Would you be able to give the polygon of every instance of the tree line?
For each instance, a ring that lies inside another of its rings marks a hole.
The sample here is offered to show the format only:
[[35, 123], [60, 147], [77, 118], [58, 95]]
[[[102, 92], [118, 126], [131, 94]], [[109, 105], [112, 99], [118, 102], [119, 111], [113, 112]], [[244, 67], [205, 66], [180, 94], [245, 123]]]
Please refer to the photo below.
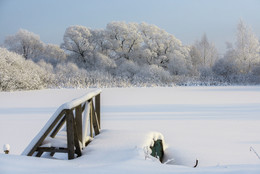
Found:
[[222, 56], [219, 55], [214, 43], [210, 42], [205, 34], [197, 41], [190, 45], [185, 45], [173, 35], [156, 26], [145, 23], [138, 23], [112, 22], [108, 23], [105, 29], [93, 29], [83, 26], [71, 26], [66, 29], [63, 38], [63, 42], [60, 46], [52, 44], [46, 44], [41, 41], [39, 36], [22, 28], [15, 34], [6, 37], [4, 43], [0, 49], [0, 90], [33, 89], [56, 87], [114, 87], [137, 86], [160, 86], [183, 85], [231, 85], [260, 84], [260, 46], [258, 38], [241, 19], [237, 26], [236, 40], [234, 44], [227, 43], [227, 52]]

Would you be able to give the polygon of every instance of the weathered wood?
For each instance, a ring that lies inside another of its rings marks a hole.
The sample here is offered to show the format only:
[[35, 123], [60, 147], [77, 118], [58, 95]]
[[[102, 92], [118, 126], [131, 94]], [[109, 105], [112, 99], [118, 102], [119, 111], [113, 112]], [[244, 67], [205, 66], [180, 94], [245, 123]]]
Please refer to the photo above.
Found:
[[57, 153], [55, 152], [60, 153], [68, 153], [68, 148], [64, 148], [52, 147], [39, 147], [38, 146], [37, 151], [41, 152], [39, 151], [44, 152], [46, 152]]
[[85, 146], [87, 146], [90, 142], [91, 144], [91, 140], [89, 140], [85, 142]]
[[83, 139], [82, 145], [84, 149], [85, 146], [86, 138], [88, 134], [88, 128], [90, 120], [90, 103], [88, 102], [87, 101], [86, 106], [87, 106], [85, 111], [83, 113], [83, 131], [82, 135], [83, 133], [82, 137]]
[[86, 102], [85, 102], [82, 107], [82, 112], [85, 110]]
[[[82, 148], [86, 146], [90, 143], [92, 139], [86, 141], [86, 137], [89, 129], [90, 137], [94, 138], [94, 132], [97, 136], [100, 132], [100, 92], [98, 92], [90, 97], [84, 97], [83, 96], [84, 100], [78, 100], [80, 101], [84, 101], [80, 104], [76, 104], [66, 103], [65, 108], [68, 108], [62, 110], [58, 115], [52, 122], [49, 127], [44, 128], [45, 132], [41, 135], [36, 139], [38, 140], [30, 150], [29, 153], [25, 152], [26, 156], [33, 156], [37, 151], [36, 156], [38, 157], [42, 156], [43, 153], [46, 152], [50, 153], [51, 156], [58, 152], [64, 153], [68, 153], [68, 159], [74, 159], [75, 153], [79, 156], [83, 155], [82, 154]], [[47, 136], [54, 138], [61, 129], [65, 123], [66, 121], [67, 141], [67, 148], [55, 147], [40, 147], [42, 143]], [[88, 109], [84, 113], [84, 124], [83, 121], [83, 110]], [[88, 121], [90, 127], [88, 128]], [[74, 113], [76, 114], [74, 118]]]
[[75, 127], [77, 130], [78, 139], [81, 143], [82, 141], [82, 108], [80, 104], [77, 108], [76, 106], [75, 113], [75, 123], [76, 123]]
[[68, 159], [74, 159], [75, 150], [74, 149], [74, 130], [73, 126], [74, 118], [72, 110], [66, 110], [66, 121], [67, 135], [67, 139], [68, 155]]
[[95, 109], [92, 103], [91, 108], [92, 112], [90, 113], [92, 113], [93, 125], [95, 133], [95, 135], [98, 135], [100, 132], [99, 124], [96, 112], [95, 113]]
[[65, 112], [65, 110], [62, 110], [60, 114], [56, 117], [52, 124], [50, 125], [46, 131], [37, 142], [29, 152], [27, 155], [28, 156], [32, 156], [33, 154], [36, 150], [42, 143], [47, 136], [48, 136], [50, 132], [61, 118], [64, 114]]
[[88, 103], [90, 103], [90, 122], [89, 120], [90, 124], [90, 137], [94, 138], [92, 137], [94, 137], [93, 134], [93, 116], [92, 112], [95, 112], [92, 110], [93, 100], [92, 100]]
[[100, 103], [101, 99], [101, 95], [99, 93], [96, 97], [95, 95], [95, 109], [98, 120], [99, 126], [99, 130], [101, 128], [101, 124], [100, 111], [101, 110], [100, 105], [101, 107]]
[[54, 156], [55, 152], [51, 152], [50, 155], [50, 156]]
[[41, 156], [44, 152], [45, 151], [40, 151], [42, 150], [38, 151], [38, 154], [37, 152], [36, 157], [41, 157]]
[[63, 117], [55, 128], [52, 132], [50, 136], [50, 137], [54, 138], [60, 130], [64, 124], [66, 120], [65, 114]]
[[75, 152], [78, 156], [81, 156], [82, 155], [81, 150], [81, 148], [79, 140], [77, 126], [76, 127], [76, 123], [75, 119], [73, 123], [74, 131], [74, 138]]

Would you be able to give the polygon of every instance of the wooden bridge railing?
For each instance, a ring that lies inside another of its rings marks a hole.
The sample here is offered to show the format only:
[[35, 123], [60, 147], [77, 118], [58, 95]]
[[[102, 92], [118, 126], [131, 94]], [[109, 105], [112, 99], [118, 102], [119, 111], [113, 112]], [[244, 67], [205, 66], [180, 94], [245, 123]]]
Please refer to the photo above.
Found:
[[[92, 138], [100, 133], [100, 121], [101, 123], [100, 114], [100, 98], [101, 90], [94, 90], [79, 98], [71, 101], [60, 106], [43, 128], [32, 141], [27, 147], [22, 154], [23, 155], [40, 157], [44, 152], [49, 152], [53, 156], [56, 152], [63, 153], [68, 153], [68, 159], [74, 159], [75, 155], [81, 156], [81, 152], [84, 147], [88, 145]], [[53, 141], [57, 134], [61, 129], [66, 122], [66, 126], [67, 138], [66, 148], [62, 147], [46, 147], [42, 146], [45, 139], [49, 136]]]

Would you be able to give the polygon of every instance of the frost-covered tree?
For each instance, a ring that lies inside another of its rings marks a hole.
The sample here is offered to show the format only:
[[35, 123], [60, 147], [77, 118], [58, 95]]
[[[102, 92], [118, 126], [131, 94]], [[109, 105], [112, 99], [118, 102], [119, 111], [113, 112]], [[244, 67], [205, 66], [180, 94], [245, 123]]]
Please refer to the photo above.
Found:
[[94, 50], [97, 52], [99, 52], [105, 55], [108, 55], [108, 52], [111, 47], [111, 44], [108, 37], [107, 31], [104, 29], [99, 29], [94, 30], [91, 30], [92, 37], [94, 38], [93, 40]]
[[[150, 25], [145, 23], [141, 23], [140, 25], [139, 23], [139, 31], [141, 34], [143, 38], [143, 43], [141, 49], [140, 49], [142, 53], [141, 54], [143, 60], [150, 65], [154, 64], [160, 66], [169, 71], [174, 75], [179, 74], [183, 74], [184, 71], [189, 71], [185, 68], [189, 67], [191, 62], [190, 63], [189, 49], [187, 46], [183, 46], [180, 40], [177, 39], [172, 35], [154, 25]], [[184, 69], [180, 71], [180, 68], [177, 69], [178, 66], [184, 68]]]
[[37, 58], [37, 60], [42, 60], [46, 62], [50, 63], [55, 66], [59, 63], [64, 63], [62, 62], [66, 61], [66, 55], [65, 51], [58, 46], [59, 45], [51, 44], [47, 44], [46, 46], [45, 44], [42, 52]]
[[123, 58], [129, 60], [133, 59], [137, 50], [140, 49], [140, 45], [142, 42], [142, 38], [139, 32], [138, 31], [138, 24], [134, 23], [131, 23], [127, 24], [124, 22], [111, 22], [107, 24], [106, 30], [108, 39], [110, 43], [109, 45], [111, 51], [109, 56], [117, 60]]
[[30, 60], [25, 60], [22, 56], [15, 53], [11, 52], [4, 48], [0, 48], [0, 90], [6, 91], [15, 90], [25, 90], [40, 89], [48, 86], [51, 82], [51, 75], [46, 71], [42, 68]]
[[237, 30], [236, 41], [234, 50], [235, 60], [239, 68], [241, 73], [246, 73], [251, 72], [253, 68], [256, 64], [260, 63], [260, 46], [259, 41], [257, 37], [247, 25], [241, 20], [240, 21], [237, 26]]
[[23, 29], [20, 29], [15, 35], [11, 35], [6, 37], [4, 42], [4, 46], [9, 50], [21, 55], [26, 59], [34, 59], [34, 58], [39, 56], [43, 50], [44, 45], [39, 36], [33, 33]]
[[178, 42], [173, 35], [171, 35], [165, 31], [154, 25], [150, 25], [146, 23], [142, 23], [139, 25], [139, 29], [142, 35], [144, 42], [142, 49], [144, 51], [143, 55], [145, 59], [146, 57], [146, 62], [151, 65], [154, 64], [165, 66], [166, 63], [169, 62], [169, 57], [167, 57], [167, 55], [172, 47], [174, 47], [174, 45], [176, 41]]
[[74, 53], [76, 58], [79, 59], [79, 62], [87, 63], [88, 53], [93, 51], [94, 48], [92, 44], [93, 40], [91, 32], [89, 28], [82, 26], [71, 26], [66, 29], [63, 39], [63, 42], [60, 47], [72, 53]]
[[214, 44], [209, 42], [209, 41], [206, 34], [203, 34], [201, 40], [195, 42], [195, 44], [191, 46], [191, 48], [190, 55], [192, 59], [191, 60], [195, 68], [199, 69], [203, 67], [206, 68], [211, 68], [214, 64], [218, 57], [218, 54], [217, 49], [216, 49]]

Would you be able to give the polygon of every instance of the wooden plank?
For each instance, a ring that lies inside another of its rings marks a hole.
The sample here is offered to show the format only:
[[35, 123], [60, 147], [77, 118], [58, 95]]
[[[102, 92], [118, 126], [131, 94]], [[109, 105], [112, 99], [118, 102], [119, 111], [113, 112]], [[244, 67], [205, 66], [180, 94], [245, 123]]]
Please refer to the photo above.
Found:
[[53, 122], [48, 128], [46, 131], [37, 142], [29, 152], [27, 155], [28, 156], [32, 156], [33, 154], [36, 150], [42, 143], [45, 138], [47, 137], [50, 132], [61, 118], [65, 113], [65, 110], [62, 110], [58, 116], [57, 116]]
[[85, 147], [85, 143], [84, 143], [86, 140], [86, 138], [88, 134], [88, 127], [90, 119], [90, 104], [88, 101], [86, 104], [86, 109], [83, 113], [83, 125], [82, 123], [83, 127], [83, 134], [82, 136], [83, 140], [82, 145], [83, 149]]
[[92, 111], [93, 100], [92, 100], [88, 103], [90, 103], [90, 137], [94, 138], [92, 137], [94, 137], [93, 134], [93, 115], [92, 117], [93, 113], [92, 115], [93, 109]]
[[60, 153], [68, 153], [68, 148], [64, 148], [50, 147], [39, 147], [38, 146], [37, 151], [48, 152], [54, 153], [52, 152], [57, 153], [55, 152]]
[[98, 135], [100, 133], [99, 124], [96, 112], [95, 113], [95, 109], [93, 105], [94, 104], [91, 105], [92, 109], [91, 107], [92, 113], [91, 111], [93, 120], [93, 125], [95, 133], [95, 135]]
[[101, 116], [100, 113], [101, 115], [100, 110], [101, 110], [100, 105], [101, 107], [100, 103], [101, 99], [101, 95], [99, 93], [96, 97], [95, 95], [95, 109], [98, 120], [99, 126], [99, 130], [101, 127]]
[[76, 123], [75, 128], [77, 129], [77, 133], [78, 139], [81, 143], [83, 141], [82, 138], [82, 108], [80, 104], [77, 108], [76, 106], [75, 113], [75, 125]]
[[77, 128], [75, 119], [73, 123], [74, 131], [74, 142], [75, 148], [76, 146], [75, 153], [79, 156], [81, 156], [82, 155], [81, 150], [81, 148], [79, 140]]
[[82, 113], [84, 111], [86, 106], [86, 102], [85, 102], [82, 107]]
[[75, 150], [74, 149], [74, 130], [73, 126], [74, 118], [72, 110], [66, 110], [66, 120], [67, 136], [67, 141], [68, 153], [68, 157], [69, 161], [70, 159], [74, 159]]
[[38, 154], [37, 152], [36, 157], [41, 157], [41, 156], [44, 152], [45, 151], [40, 151], [42, 150], [38, 151]]
[[60, 130], [64, 124], [66, 120], [65, 114], [63, 117], [55, 128], [52, 132], [50, 136], [50, 137], [54, 138]]
[[89, 140], [85, 142], [85, 146], [87, 146], [90, 142], [91, 144], [91, 140]]

